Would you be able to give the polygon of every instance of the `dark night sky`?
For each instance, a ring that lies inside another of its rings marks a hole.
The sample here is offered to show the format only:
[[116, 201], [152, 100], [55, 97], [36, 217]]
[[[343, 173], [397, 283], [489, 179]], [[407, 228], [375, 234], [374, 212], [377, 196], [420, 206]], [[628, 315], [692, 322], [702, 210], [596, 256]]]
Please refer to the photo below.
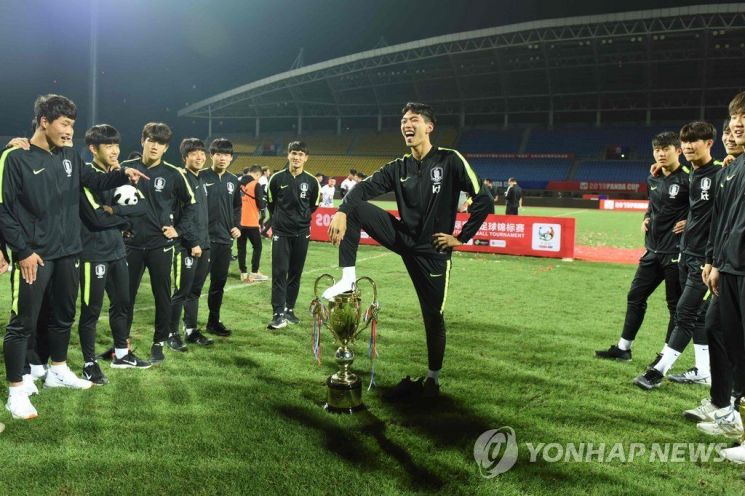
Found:
[[[627, 0], [623, 2], [535, 0], [507, 1], [403, 0], [177, 0], [109, 0], [100, 2], [99, 20], [99, 121], [114, 124], [130, 139], [137, 136], [144, 121], [161, 120], [175, 125], [178, 131], [206, 134], [205, 123], [176, 118], [177, 109], [206, 97], [288, 69], [301, 47], [305, 48], [306, 65], [372, 48], [382, 35], [390, 45], [432, 36], [539, 19], [699, 4], [706, 2], [677, 0], [669, 1]], [[82, 134], [87, 123], [90, 14], [91, 0], [0, 0], [3, 14], [0, 20], [0, 135], [29, 134], [33, 99], [39, 94], [54, 92], [72, 97], [79, 105], [78, 134]]]

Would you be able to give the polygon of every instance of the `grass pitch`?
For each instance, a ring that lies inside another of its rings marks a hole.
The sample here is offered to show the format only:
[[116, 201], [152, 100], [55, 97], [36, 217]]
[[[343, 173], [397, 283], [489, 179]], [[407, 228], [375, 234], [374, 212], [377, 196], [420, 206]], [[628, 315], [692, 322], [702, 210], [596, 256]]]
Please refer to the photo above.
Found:
[[[635, 268], [631, 266], [474, 254], [455, 254], [446, 312], [448, 343], [441, 380], [443, 396], [437, 404], [398, 406], [381, 401], [378, 391], [364, 392], [369, 411], [355, 416], [333, 416], [322, 411], [325, 378], [334, 371], [330, 333], [323, 332], [323, 365], [318, 367], [311, 356], [310, 319], [304, 311], [311, 299], [313, 279], [326, 271], [336, 275], [336, 250], [327, 244], [311, 243], [298, 306], [302, 324], [271, 333], [265, 327], [270, 315], [270, 284], [242, 285], [233, 264], [223, 307], [223, 321], [235, 330], [231, 338], [218, 340], [212, 349], [191, 348], [186, 354], [169, 353], [163, 366], [144, 371], [104, 369], [112, 383], [89, 391], [44, 390], [33, 400], [41, 417], [31, 422], [12, 421], [7, 414], [0, 418], [8, 427], [0, 436], [0, 494], [335, 494], [403, 494], [440, 492], [444, 494], [742, 494], [739, 468], [727, 463], [660, 463], [645, 457], [629, 462], [531, 462], [526, 443], [645, 443], [696, 443], [727, 442], [698, 432], [680, 413], [708, 395], [706, 387], [665, 384], [656, 391], [642, 392], [630, 382], [662, 346], [667, 316], [662, 293], [652, 296], [646, 320], [635, 345], [633, 363], [596, 361], [593, 352], [617, 341], [624, 315], [625, 296]], [[377, 384], [393, 385], [404, 375], [421, 375], [427, 370], [424, 333], [414, 290], [398, 257], [380, 247], [361, 247], [357, 275], [371, 275], [379, 284], [381, 307]], [[482, 477], [473, 456], [474, 443], [482, 432], [506, 426], [514, 428], [520, 453], [514, 468], [490, 480]], [[553, 212], [577, 216], [579, 234], [598, 243], [638, 238], [639, 214]], [[152, 333], [152, 298], [145, 278], [138, 298], [133, 335], [138, 354], [147, 356]], [[367, 380], [366, 335], [356, 346], [355, 368]], [[82, 362], [75, 328], [69, 362], [78, 373]], [[108, 324], [103, 318], [99, 325], [99, 348], [110, 343]], [[686, 352], [675, 369], [690, 367], [693, 352]], [[265, 242], [262, 269], [269, 273], [269, 242]], [[9, 307], [7, 277], [0, 304]], [[202, 299], [202, 322], [206, 317], [206, 302]]]

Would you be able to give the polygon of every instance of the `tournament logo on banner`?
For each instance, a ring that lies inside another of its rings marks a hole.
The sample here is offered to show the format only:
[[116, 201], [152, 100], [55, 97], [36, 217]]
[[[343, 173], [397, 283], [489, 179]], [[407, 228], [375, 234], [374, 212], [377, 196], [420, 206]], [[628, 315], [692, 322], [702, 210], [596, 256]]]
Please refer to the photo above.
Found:
[[551, 251], [558, 252], [561, 248], [561, 225], [557, 224], [551, 224], [535, 223], [533, 226], [532, 247], [534, 250], [545, 251]]

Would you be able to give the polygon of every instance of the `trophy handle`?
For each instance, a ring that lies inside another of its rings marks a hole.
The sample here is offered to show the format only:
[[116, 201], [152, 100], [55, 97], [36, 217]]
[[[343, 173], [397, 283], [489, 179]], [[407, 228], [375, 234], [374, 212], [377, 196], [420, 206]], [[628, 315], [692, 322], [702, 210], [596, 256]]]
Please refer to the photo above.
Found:
[[372, 313], [369, 318], [365, 320], [365, 324], [358, 329], [354, 336], [355, 339], [362, 332], [366, 329], [377, 316], [378, 311], [380, 306], [377, 297], [377, 284], [369, 277], [365, 276], [360, 278], [356, 281], [354, 286], [356, 291], [359, 287], [360, 281], [367, 281], [371, 285], [373, 290], [373, 294], [372, 301], [365, 314], [369, 311]]
[[319, 299], [318, 288], [319, 282], [323, 279], [327, 278], [331, 280], [331, 285], [333, 286], [334, 285], [336, 281], [335, 281], [334, 277], [327, 273], [321, 275], [315, 280], [314, 289], [314, 296]]

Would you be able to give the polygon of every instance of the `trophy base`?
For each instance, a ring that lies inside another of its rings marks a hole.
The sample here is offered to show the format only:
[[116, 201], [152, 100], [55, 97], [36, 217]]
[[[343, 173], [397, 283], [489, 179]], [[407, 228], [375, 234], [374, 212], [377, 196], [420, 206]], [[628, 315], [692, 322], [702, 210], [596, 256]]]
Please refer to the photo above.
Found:
[[331, 376], [327, 380], [327, 401], [324, 405], [324, 408], [327, 412], [341, 414], [350, 414], [365, 410], [366, 408], [362, 401], [362, 386], [361, 381], [358, 377], [354, 382], [347, 384], [333, 382]]

